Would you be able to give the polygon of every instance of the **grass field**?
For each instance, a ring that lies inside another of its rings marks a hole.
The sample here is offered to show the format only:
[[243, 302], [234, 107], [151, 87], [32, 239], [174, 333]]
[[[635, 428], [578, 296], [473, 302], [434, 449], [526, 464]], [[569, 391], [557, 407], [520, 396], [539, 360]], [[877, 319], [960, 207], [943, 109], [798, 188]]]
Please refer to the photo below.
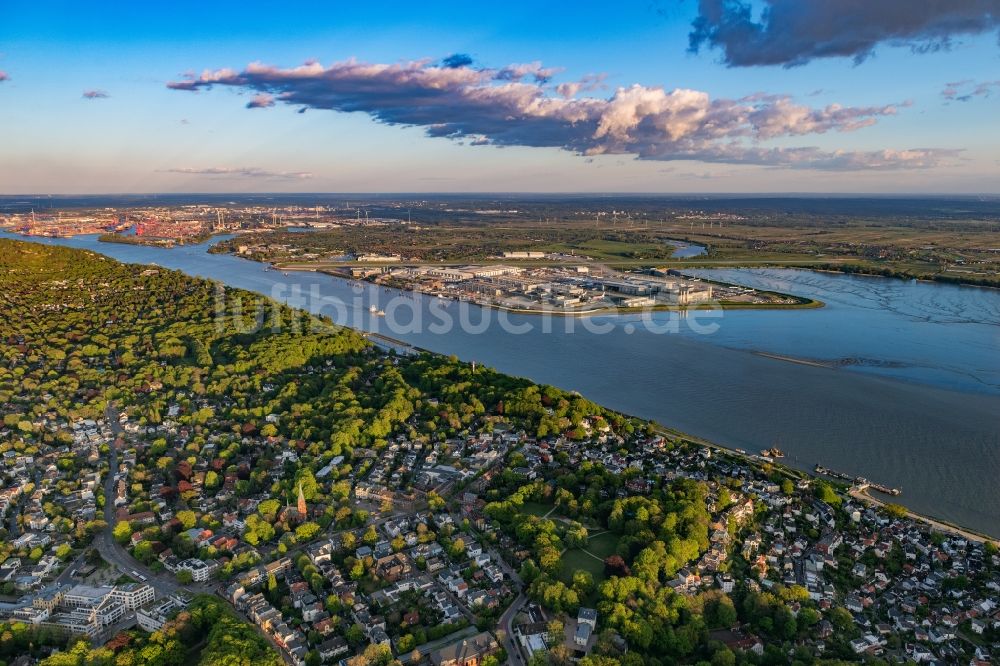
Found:
[[567, 551], [563, 554], [562, 565], [562, 569], [560, 573], [560, 579], [569, 584], [572, 580], [573, 572], [580, 570], [589, 571], [594, 577], [595, 584], [599, 584], [605, 579], [604, 572], [604, 566], [602, 561], [593, 557], [581, 549], [572, 549]]
[[604, 559], [611, 555], [616, 553], [619, 536], [611, 532], [604, 532], [603, 534], [599, 534], [590, 538], [587, 545], [587, 550], [598, 557]]
[[533, 502], [525, 502], [520, 509], [525, 513], [541, 517], [546, 515], [553, 508], [552, 505]]
[[563, 556], [560, 577], [565, 583], [570, 583], [574, 572], [578, 570], [589, 571], [593, 576], [596, 585], [605, 580], [603, 559], [616, 552], [618, 536], [608, 531], [590, 538], [585, 549], [578, 548], [567, 550]]

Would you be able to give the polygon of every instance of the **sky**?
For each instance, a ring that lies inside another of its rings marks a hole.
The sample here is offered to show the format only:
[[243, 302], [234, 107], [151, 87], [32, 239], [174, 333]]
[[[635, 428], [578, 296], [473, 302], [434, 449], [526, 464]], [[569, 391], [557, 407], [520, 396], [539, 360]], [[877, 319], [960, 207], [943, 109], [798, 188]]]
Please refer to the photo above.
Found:
[[1000, 193], [1000, 0], [690, 0], [602, 2], [336, 2], [77, 2], [5, 0], [0, 8], [0, 193], [253, 192], [355, 192]]

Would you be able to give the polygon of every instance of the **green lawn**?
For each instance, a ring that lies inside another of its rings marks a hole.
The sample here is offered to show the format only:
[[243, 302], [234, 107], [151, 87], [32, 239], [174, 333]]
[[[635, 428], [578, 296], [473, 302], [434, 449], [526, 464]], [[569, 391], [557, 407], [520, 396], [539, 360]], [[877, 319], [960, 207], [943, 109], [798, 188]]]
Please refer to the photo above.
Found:
[[589, 538], [586, 549], [598, 557], [603, 559], [616, 553], [619, 536], [611, 532], [605, 532], [605, 533]]
[[602, 561], [592, 557], [581, 549], [572, 549], [566, 551], [563, 555], [562, 562], [563, 566], [559, 577], [566, 583], [571, 583], [573, 573], [578, 570], [582, 570], [589, 571], [594, 577], [595, 584], [599, 584], [605, 579], [604, 574], [604, 566]]
[[540, 517], [545, 516], [554, 506], [550, 504], [544, 504], [536, 502], [525, 502], [521, 508], [522, 512]]

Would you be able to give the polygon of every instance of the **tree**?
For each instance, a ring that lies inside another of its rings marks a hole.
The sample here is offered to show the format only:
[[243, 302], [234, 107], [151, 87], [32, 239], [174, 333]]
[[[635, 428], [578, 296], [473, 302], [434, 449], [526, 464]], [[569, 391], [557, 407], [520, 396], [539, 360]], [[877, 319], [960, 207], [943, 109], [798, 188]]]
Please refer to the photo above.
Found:
[[730, 597], [723, 596], [718, 599], [714, 609], [714, 625], [721, 628], [730, 628], [737, 624], [738, 618], [736, 609]]
[[364, 563], [358, 559], [350, 569], [349, 574], [352, 580], [357, 581], [364, 577], [365, 571]]
[[631, 570], [620, 555], [611, 555], [605, 559], [605, 575], [609, 577], [613, 576], [626, 577], [631, 575]]
[[838, 506], [842, 503], [842, 499], [826, 481], [817, 481], [815, 484], [815, 492], [817, 497], [822, 501], [833, 506]]
[[257, 508], [259, 514], [266, 521], [270, 522], [274, 521], [281, 506], [280, 502], [275, 499], [268, 499], [260, 502]]
[[113, 536], [115, 540], [122, 544], [128, 542], [132, 535], [133, 531], [128, 521], [120, 521], [115, 526], [113, 530]]
[[297, 527], [295, 531], [296, 536], [299, 540], [308, 541], [317, 535], [321, 530], [320, 526], [314, 522], [305, 522]]
[[548, 638], [551, 643], [562, 642], [564, 630], [564, 624], [559, 618], [554, 618], [548, 622], [547, 628]]
[[435, 491], [431, 490], [427, 495], [428, 508], [432, 511], [436, 512], [444, 509], [446, 505], [445, 500], [438, 495]]
[[854, 622], [853, 617], [849, 611], [842, 607], [836, 607], [830, 611], [830, 621], [839, 632], [846, 632], [854, 628]]
[[152, 543], [144, 540], [138, 543], [133, 550], [133, 554], [135, 558], [144, 563], [147, 564], [155, 558], [155, 554], [153, 551]]
[[179, 583], [184, 584], [191, 584], [193, 581], [193, 575], [191, 571], [187, 569], [181, 569], [176, 572], [176, 577]]
[[194, 528], [197, 523], [197, 517], [194, 511], [188, 510], [182, 510], [177, 512], [175, 517], [179, 520], [182, 526], [185, 530]]
[[533, 582], [541, 573], [537, 566], [531, 558], [525, 560], [519, 571], [519, 576], [524, 582], [529, 584]]
[[719, 489], [717, 503], [717, 510], [722, 510], [729, 506], [732, 502], [731, 494], [728, 488], [724, 487]]
[[883, 507], [886, 512], [890, 517], [898, 519], [905, 518], [908, 514], [908, 510], [903, 506], [897, 503], [886, 503]]
[[712, 655], [711, 662], [712, 666], [733, 666], [737, 663], [735, 654], [726, 646], [723, 646]]
[[246, 525], [244, 533], [244, 537], [249, 544], [254, 545], [269, 541], [274, 537], [275, 533], [274, 527], [256, 514], [252, 514], [246, 518]]
[[591, 572], [584, 570], [578, 570], [573, 573], [572, 580], [572, 585], [577, 594], [582, 597], [588, 595], [594, 586], [594, 578]]

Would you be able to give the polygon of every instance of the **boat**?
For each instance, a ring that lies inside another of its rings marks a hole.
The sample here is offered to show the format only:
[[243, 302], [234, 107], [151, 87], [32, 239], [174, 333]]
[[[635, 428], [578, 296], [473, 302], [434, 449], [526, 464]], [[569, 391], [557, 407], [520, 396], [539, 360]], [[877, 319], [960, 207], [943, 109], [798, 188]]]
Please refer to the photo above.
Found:
[[777, 458], [781, 458], [785, 457], [784, 452], [780, 449], [776, 447], [761, 450], [760, 455], [763, 457]]
[[374, 305], [372, 305], [368, 308], [370, 313], [375, 316], [385, 316], [385, 312]]

